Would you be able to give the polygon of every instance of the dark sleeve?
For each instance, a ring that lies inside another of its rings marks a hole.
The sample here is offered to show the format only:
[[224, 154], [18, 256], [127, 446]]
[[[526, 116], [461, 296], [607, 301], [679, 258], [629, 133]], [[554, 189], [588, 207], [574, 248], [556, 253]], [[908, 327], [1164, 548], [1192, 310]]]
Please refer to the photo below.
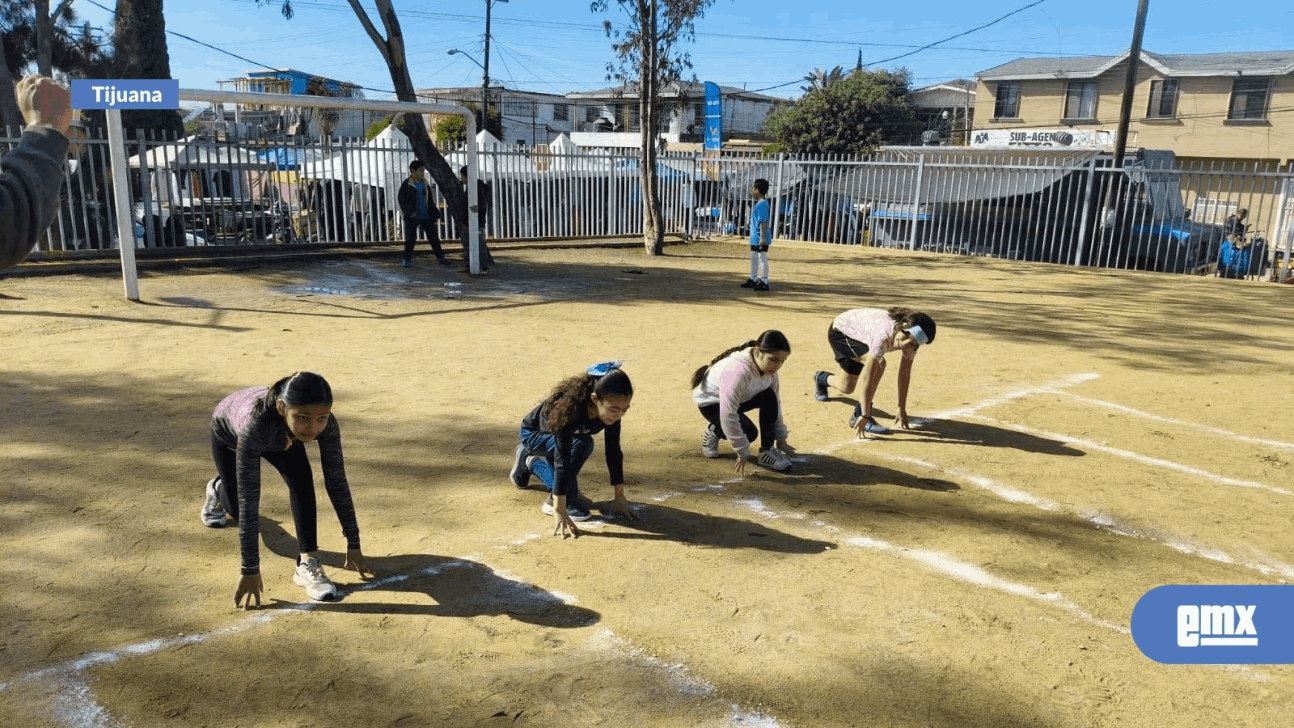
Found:
[[624, 481], [623, 472], [623, 455], [620, 444], [621, 422], [617, 421], [605, 429], [605, 441], [606, 461], [612, 486], [622, 485]]
[[553, 495], [567, 496], [571, 490], [571, 483], [576, 480], [579, 472], [572, 469], [569, 460], [573, 439], [570, 428], [555, 434], [556, 448], [553, 459], [555, 484], [553, 490]]
[[401, 185], [397, 194], [397, 201], [401, 211], [402, 216], [406, 218], [416, 215], [416, 200], [413, 199], [414, 188], [405, 180]]
[[247, 431], [239, 436], [236, 449], [237, 493], [239, 505], [239, 540], [243, 575], [259, 574], [259, 501], [261, 488], [260, 463], [267, 437], [264, 426], [254, 423]]
[[0, 270], [14, 266], [26, 258], [40, 236], [51, 223], [58, 209], [60, 188], [63, 177], [63, 162], [67, 155], [68, 139], [57, 131], [42, 127], [30, 127], [23, 132], [19, 145], [0, 159]]
[[339, 424], [335, 416], [330, 418], [328, 426], [320, 433], [318, 441], [325, 488], [341, 525], [348, 549], [360, 549], [360, 540], [355, 509], [345, 473]]

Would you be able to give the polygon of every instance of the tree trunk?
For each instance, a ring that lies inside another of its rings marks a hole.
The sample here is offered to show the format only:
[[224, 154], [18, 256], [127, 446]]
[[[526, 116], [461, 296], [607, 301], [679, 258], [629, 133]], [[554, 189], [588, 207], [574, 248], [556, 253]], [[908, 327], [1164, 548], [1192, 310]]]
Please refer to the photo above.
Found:
[[640, 117], [642, 148], [640, 174], [644, 209], [643, 214], [643, 240], [646, 251], [649, 255], [661, 255], [663, 251], [663, 232], [661, 203], [657, 170], [656, 131], [656, 103], [658, 99], [657, 40], [658, 0], [650, 0], [645, 9], [650, 15], [642, 25], [642, 47], [640, 53], [641, 70], [640, 74]]
[[15, 81], [4, 61], [5, 53], [3, 34], [0, 34], [0, 133], [16, 135], [25, 122], [15, 96]]
[[[117, 77], [125, 79], [170, 79], [169, 56], [166, 39], [162, 0], [117, 0], [113, 44], [116, 54], [115, 65]], [[169, 109], [122, 110], [123, 125], [129, 138], [135, 129], [160, 130], [169, 138], [179, 138], [184, 132], [182, 121], [177, 110]]]
[[[459, 181], [457, 175], [432, 142], [422, 114], [402, 114], [392, 123], [409, 138], [416, 157], [427, 165], [428, 172], [437, 185], [459, 230], [467, 231], [469, 226], [466, 189]], [[390, 0], [375, 0], [376, 8], [387, 34], [385, 39], [376, 29], [358, 0], [348, 0], [351, 7], [388, 65], [389, 71], [399, 102], [418, 102], [408, 67], [401, 28]], [[475, 143], [475, 139], [469, 139], [467, 143]]]
[[34, 4], [36, 38], [37, 36], [37, 72], [43, 76], [52, 77], [52, 36], [54, 23], [50, 13], [50, 5], [49, 0], [36, 0]]

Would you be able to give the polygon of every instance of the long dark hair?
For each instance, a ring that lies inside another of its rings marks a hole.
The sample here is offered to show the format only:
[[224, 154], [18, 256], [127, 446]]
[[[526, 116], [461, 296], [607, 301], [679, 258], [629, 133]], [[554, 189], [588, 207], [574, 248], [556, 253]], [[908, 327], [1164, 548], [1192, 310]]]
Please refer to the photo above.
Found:
[[545, 401], [543, 410], [544, 422], [550, 433], [560, 432], [570, 424], [581, 410], [589, 405], [592, 395], [596, 394], [600, 399], [609, 395], [632, 397], [633, 389], [630, 379], [623, 370], [615, 369], [603, 376], [594, 376], [584, 373], [568, 378], [557, 385]]
[[909, 329], [913, 326], [918, 326], [924, 331], [928, 339], [928, 343], [933, 343], [936, 333], [936, 325], [932, 318], [926, 314], [902, 307], [890, 307], [887, 312], [896, 323], [896, 327], [903, 330]]
[[253, 414], [256, 418], [277, 411], [277, 400], [283, 399], [287, 405], [293, 407], [332, 404], [333, 396], [330, 386], [322, 376], [314, 372], [300, 371], [281, 379], [269, 387], [268, 391], [256, 404]]
[[756, 340], [752, 340], [731, 348], [716, 356], [709, 364], [700, 367], [691, 375], [691, 387], [695, 388], [703, 381], [711, 366], [733, 353], [746, 348], [754, 347], [767, 354], [777, 352], [791, 352], [789, 340], [779, 330], [768, 330], [760, 334]]

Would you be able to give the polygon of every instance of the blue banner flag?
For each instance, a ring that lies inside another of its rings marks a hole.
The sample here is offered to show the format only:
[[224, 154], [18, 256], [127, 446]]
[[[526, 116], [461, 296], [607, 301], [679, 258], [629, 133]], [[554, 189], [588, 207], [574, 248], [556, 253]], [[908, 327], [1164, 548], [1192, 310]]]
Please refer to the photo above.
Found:
[[175, 79], [73, 79], [70, 84], [71, 104], [74, 109], [179, 109], [179, 81]]
[[1144, 595], [1134, 608], [1131, 620], [1131, 632], [1136, 645], [1149, 659], [1169, 664], [1294, 664], [1294, 585], [1169, 585], [1155, 588]]
[[704, 86], [705, 90], [705, 115], [704, 150], [720, 150], [722, 146], [722, 97], [719, 87], [711, 82], [706, 82]]

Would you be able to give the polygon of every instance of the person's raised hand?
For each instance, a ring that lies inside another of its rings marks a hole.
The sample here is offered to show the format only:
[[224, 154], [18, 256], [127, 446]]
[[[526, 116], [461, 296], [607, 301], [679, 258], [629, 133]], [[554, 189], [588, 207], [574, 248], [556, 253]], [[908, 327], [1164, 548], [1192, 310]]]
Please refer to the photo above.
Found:
[[73, 116], [69, 90], [48, 77], [37, 75], [28, 75], [19, 81], [15, 88], [15, 93], [20, 110], [28, 126], [45, 126], [53, 129], [66, 136]]

